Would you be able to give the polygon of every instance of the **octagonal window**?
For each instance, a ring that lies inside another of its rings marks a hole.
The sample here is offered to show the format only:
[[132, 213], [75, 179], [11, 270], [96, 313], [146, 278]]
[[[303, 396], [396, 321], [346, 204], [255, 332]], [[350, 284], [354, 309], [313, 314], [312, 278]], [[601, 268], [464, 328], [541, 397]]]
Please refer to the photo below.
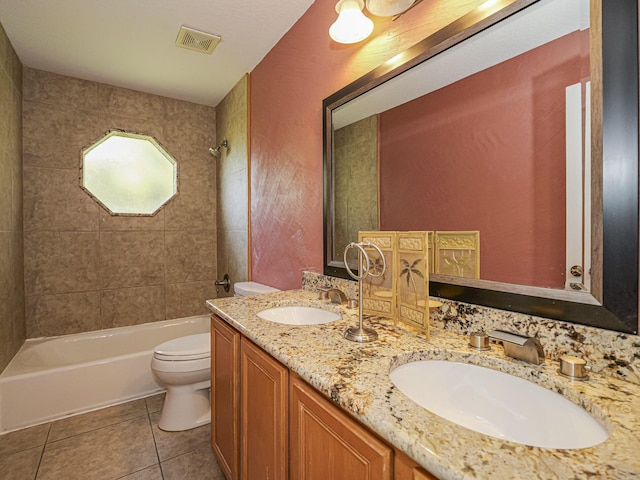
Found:
[[93, 144], [82, 151], [81, 187], [113, 215], [138, 215], [153, 216], [171, 199], [177, 194], [177, 163], [153, 137], [145, 135], [117, 130], [109, 132]]

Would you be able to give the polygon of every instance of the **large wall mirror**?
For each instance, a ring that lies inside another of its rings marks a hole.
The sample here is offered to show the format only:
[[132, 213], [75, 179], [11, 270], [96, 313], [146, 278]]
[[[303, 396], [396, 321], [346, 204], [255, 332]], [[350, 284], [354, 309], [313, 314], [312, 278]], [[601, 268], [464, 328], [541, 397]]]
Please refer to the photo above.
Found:
[[[344, 246], [357, 237], [358, 230], [418, 230], [477, 233], [479, 240], [476, 275], [452, 274], [451, 268], [430, 274], [430, 295], [637, 334], [638, 319], [638, 0], [603, 2], [597, 0], [502, 0], [488, 2], [324, 100], [325, 218], [325, 274], [348, 278], [342, 261]], [[464, 263], [464, 249], [452, 261]]]

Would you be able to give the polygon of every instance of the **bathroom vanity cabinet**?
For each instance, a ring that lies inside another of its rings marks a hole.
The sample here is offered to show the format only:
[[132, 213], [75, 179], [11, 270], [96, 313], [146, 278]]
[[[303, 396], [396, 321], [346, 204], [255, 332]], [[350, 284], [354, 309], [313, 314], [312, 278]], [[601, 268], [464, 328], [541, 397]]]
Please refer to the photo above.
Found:
[[273, 479], [288, 479], [287, 444], [288, 417], [288, 370], [270, 356], [216, 316], [212, 316], [211, 329], [211, 369], [212, 383], [211, 396], [212, 418], [211, 429], [213, 450], [227, 480], [266, 478]]
[[212, 447], [227, 480], [268, 478], [272, 480], [285, 479], [307, 480], [329, 478], [336, 480], [436, 480], [402, 452], [397, 451], [352, 417], [216, 315], [212, 315], [211, 329], [212, 421]]
[[214, 453], [227, 480], [237, 480], [239, 476], [239, 468], [240, 412], [238, 407], [240, 399], [240, 345], [241, 335], [216, 316], [212, 314], [211, 321], [211, 425], [212, 445]]
[[241, 440], [240, 457], [241, 461], [240, 478], [244, 480], [257, 479], [288, 479], [287, 447], [288, 443], [288, 369], [244, 337], [241, 340], [241, 409], [240, 413], [241, 423], [240, 436]]

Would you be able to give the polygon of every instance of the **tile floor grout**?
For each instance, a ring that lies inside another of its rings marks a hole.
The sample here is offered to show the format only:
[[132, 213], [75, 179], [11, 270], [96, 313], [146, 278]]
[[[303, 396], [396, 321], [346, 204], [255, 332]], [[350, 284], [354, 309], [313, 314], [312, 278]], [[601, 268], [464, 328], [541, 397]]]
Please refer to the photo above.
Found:
[[165, 432], [156, 427], [164, 396], [161, 394], [23, 429], [0, 436], [0, 471], [7, 480], [59, 480], [71, 478], [86, 480], [170, 480], [186, 478], [194, 480], [223, 480], [224, 476], [217, 464], [210, 445], [210, 424], [181, 432]]

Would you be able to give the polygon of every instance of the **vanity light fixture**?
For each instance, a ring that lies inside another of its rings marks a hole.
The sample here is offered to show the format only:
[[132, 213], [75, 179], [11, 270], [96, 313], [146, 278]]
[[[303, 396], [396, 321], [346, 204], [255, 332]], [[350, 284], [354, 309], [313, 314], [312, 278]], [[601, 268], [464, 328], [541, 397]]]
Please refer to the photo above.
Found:
[[346, 44], [356, 43], [365, 39], [373, 32], [373, 21], [365, 16], [362, 11], [364, 4], [364, 0], [339, 0], [335, 7], [336, 11], [339, 15], [337, 20], [332, 24], [329, 30], [330, 37], [336, 42]]
[[374, 15], [384, 17], [396, 16], [404, 12], [413, 6], [416, 2], [416, 0], [366, 0], [366, 7], [369, 12]]
[[[365, 5], [365, 0], [339, 0], [335, 7], [336, 11], [339, 15], [337, 20], [332, 24], [329, 30], [330, 37], [336, 42], [346, 44], [356, 43], [365, 39], [373, 32], [373, 24], [372, 20], [365, 16], [363, 12]], [[394, 17], [393, 20], [423, 0], [366, 0], [366, 8], [371, 14], [381, 17]]]

